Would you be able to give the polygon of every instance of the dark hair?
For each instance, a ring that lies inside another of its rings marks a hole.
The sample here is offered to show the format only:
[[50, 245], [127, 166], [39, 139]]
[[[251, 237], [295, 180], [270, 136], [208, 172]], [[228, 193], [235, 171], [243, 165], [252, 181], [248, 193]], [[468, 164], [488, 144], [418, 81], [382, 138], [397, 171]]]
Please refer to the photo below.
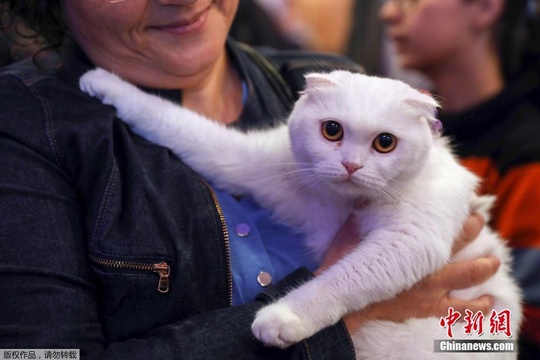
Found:
[[[60, 47], [67, 31], [67, 27], [63, 19], [61, 12], [61, 0], [0, 0], [0, 28], [6, 29], [12, 26], [16, 26], [16, 19], [19, 18], [31, 29], [35, 32], [34, 36], [40, 36], [51, 47]], [[29, 34], [18, 34], [27, 37]]]
[[507, 77], [511, 77], [524, 68], [528, 69], [540, 66], [540, 0], [506, 0], [505, 9], [500, 21], [497, 41], [502, 62], [502, 66], [503, 74]]
[[65, 42], [68, 29], [63, 19], [61, 5], [61, 0], [0, 0], [0, 30], [4, 33], [4, 37], [11, 49], [11, 61], [31, 56], [36, 66], [45, 69], [54, 69], [62, 65], [61, 48]]

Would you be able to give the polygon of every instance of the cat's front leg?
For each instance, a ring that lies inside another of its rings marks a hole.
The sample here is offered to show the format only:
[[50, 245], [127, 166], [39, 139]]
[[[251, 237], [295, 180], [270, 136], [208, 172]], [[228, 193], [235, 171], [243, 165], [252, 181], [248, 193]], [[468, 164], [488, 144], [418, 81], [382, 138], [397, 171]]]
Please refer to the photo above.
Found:
[[[149, 140], [172, 149], [178, 156], [183, 157], [194, 147], [198, 148], [200, 144], [196, 140], [187, 136], [197, 131], [204, 133], [206, 128], [215, 128], [210, 121], [204, 119], [191, 111], [159, 97], [146, 93], [135, 86], [123, 80], [114, 74], [102, 69], [98, 68], [88, 72], [82, 76], [79, 82], [82, 90], [99, 99], [105, 104], [115, 106], [117, 117], [129, 125], [134, 132]], [[184, 140], [178, 140], [183, 134]], [[178, 121], [183, 120], [190, 119], [190, 121]]]
[[[257, 314], [252, 326], [253, 335], [268, 346], [285, 347], [309, 337], [325, 327], [335, 324], [346, 314], [360, 310], [372, 303], [392, 298], [398, 293], [409, 288], [425, 276], [442, 267], [450, 257], [452, 239], [458, 232], [449, 234], [447, 241], [440, 241], [443, 237], [440, 233], [428, 231], [415, 224], [411, 226], [397, 226], [382, 230], [372, 231], [361, 241], [359, 245], [339, 261], [315, 278], [298, 287], [276, 302], [261, 309]], [[381, 223], [388, 223], [381, 219]]]

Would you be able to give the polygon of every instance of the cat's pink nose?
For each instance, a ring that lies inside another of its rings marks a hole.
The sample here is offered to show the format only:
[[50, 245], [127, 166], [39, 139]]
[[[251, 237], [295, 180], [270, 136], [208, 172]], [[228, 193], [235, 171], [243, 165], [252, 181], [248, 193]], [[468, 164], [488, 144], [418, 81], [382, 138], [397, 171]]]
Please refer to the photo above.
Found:
[[351, 175], [356, 171], [362, 167], [360, 164], [352, 162], [344, 161], [342, 161], [343, 166], [346, 168], [348, 174]]

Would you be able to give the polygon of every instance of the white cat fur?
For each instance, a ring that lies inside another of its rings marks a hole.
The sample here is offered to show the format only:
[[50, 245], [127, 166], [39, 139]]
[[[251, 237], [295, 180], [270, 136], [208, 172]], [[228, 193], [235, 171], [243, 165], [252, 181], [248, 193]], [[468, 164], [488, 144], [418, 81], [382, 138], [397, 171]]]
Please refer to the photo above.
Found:
[[[250, 194], [263, 206], [273, 210], [273, 214], [282, 222], [302, 229], [315, 256], [321, 257], [348, 216], [352, 213], [358, 225], [360, 243], [348, 255], [314, 279], [293, 290], [283, 298], [259, 311], [252, 326], [253, 334], [266, 345], [287, 347], [338, 321], [346, 314], [363, 308], [372, 303], [391, 298], [450, 262], [494, 253], [503, 261], [498, 273], [481, 286], [453, 292], [453, 296], [469, 300], [488, 293], [495, 298], [495, 310], [511, 309], [513, 333], [517, 336], [522, 317], [519, 290], [510, 276], [510, 255], [502, 240], [486, 226], [478, 239], [451, 259], [451, 246], [472, 206], [486, 212], [491, 200], [474, 195], [478, 179], [461, 165], [452, 154], [447, 140], [436, 132], [435, 112], [438, 105], [432, 97], [417, 91], [402, 82], [341, 71], [306, 75], [307, 86], [288, 119], [288, 124], [268, 130], [243, 133], [214, 122], [187, 109], [143, 92], [104, 70], [98, 69], [83, 75], [80, 84], [83, 90], [116, 108], [119, 117], [145, 138], [169, 148], [187, 164], [217, 186], [238, 195]], [[370, 322], [352, 336], [359, 359], [426, 358], [452, 358], [452, 354], [434, 353], [433, 339], [446, 339], [446, 330], [440, 326], [438, 318], [412, 319], [406, 323]], [[370, 146], [377, 135], [385, 132], [394, 134], [398, 140], [397, 148], [388, 154], [379, 154]], [[321, 123], [327, 120], [336, 120], [345, 128], [342, 141], [330, 142], [321, 136]], [[461, 354], [459, 358], [516, 358], [514, 353]], [[345, 164], [364, 166], [349, 176]], [[456, 328], [456, 338], [471, 339]], [[487, 313], [484, 329], [490, 330]]]

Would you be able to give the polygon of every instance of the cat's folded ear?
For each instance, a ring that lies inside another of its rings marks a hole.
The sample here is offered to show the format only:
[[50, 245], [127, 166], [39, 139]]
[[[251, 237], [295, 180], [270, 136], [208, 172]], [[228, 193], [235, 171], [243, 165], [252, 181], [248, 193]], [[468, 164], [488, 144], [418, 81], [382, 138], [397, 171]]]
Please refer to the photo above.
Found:
[[438, 102], [428, 93], [415, 90], [404, 102], [409, 105], [421, 111], [425, 112], [425, 116], [422, 116], [423, 119], [427, 121], [432, 133], [438, 135], [442, 132], [442, 125], [441, 121], [437, 117], [437, 113], [440, 106]]
[[306, 84], [305, 91], [309, 91], [314, 89], [329, 88], [335, 87], [338, 85], [334, 77], [330, 74], [326, 73], [310, 73], [305, 75]]
[[421, 110], [426, 111], [435, 117], [437, 113], [438, 108], [440, 108], [439, 103], [428, 93], [414, 90], [407, 94], [407, 98], [403, 101], [408, 104], [416, 108]]

